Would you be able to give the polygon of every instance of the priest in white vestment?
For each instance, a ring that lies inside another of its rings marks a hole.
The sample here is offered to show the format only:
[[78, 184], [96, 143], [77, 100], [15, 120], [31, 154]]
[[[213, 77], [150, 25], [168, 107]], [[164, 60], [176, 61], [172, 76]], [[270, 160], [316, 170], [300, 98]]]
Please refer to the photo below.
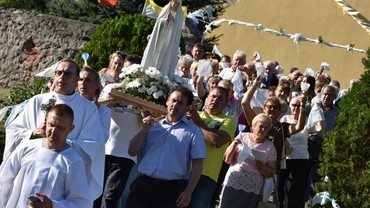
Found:
[[[92, 201], [88, 187], [87, 177], [83, 160], [79, 155], [66, 141], [68, 134], [73, 128], [73, 110], [67, 105], [64, 104], [54, 105], [47, 115], [46, 126], [46, 137], [41, 139], [27, 140], [23, 142], [0, 167], [0, 207], [13, 208], [37, 207], [70, 208], [88, 208], [92, 207]], [[38, 202], [33, 202], [28, 198], [32, 195]]]
[[141, 64], [145, 70], [149, 67], [154, 67], [158, 69], [165, 76], [172, 78], [174, 74], [177, 65], [178, 57], [177, 58], [183, 22], [182, 0], [171, 0], [162, 10], [158, 17], [153, 30], [150, 36], [148, 44], [144, 52], [143, 58]]
[[54, 91], [48, 93], [36, 95], [30, 99], [24, 109], [14, 121], [7, 126], [6, 131], [6, 142], [4, 152], [4, 162], [22, 141], [32, 139], [45, 137], [45, 107], [55, 104], [66, 104], [71, 107], [75, 115], [74, 123], [75, 127], [69, 135], [67, 141], [72, 148], [77, 151], [84, 160], [88, 177], [89, 189], [92, 199], [96, 199], [102, 193], [102, 189], [104, 169], [104, 135], [97, 108], [93, 103], [81, 96], [75, 91], [79, 77], [79, 67], [71, 60], [65, 59], [59, 63], [55, 71], [53, 86], [54, 86]]

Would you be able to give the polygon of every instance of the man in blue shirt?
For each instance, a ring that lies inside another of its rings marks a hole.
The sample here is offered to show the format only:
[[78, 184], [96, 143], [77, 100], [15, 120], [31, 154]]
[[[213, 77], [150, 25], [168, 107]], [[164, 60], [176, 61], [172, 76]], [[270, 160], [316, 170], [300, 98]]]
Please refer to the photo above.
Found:
[[177, 87], [172, 90], [166, 103], [167, 107], [167, 114], [165, 118], [159, 121], [155, 121], [154, 117], [148, 116], [143, 119], [143, 126], [139, 133], [131, 140], [128, 153], [133, 156], [142, 154], [143, 158], [139, 165], [138, 171], [142, 174], [131, 184], [131, 192], [128, 199], [127, 208], [161, 207], [187, 207], [191, 200], [191, 196], [198, 182], [202, 169], [202, 163], [206, 155], [205, 143], [201, 129], [187, 119], [185, 115], [193, 102], [194, 98], [192, 93], [189, 89], [182, 87]]

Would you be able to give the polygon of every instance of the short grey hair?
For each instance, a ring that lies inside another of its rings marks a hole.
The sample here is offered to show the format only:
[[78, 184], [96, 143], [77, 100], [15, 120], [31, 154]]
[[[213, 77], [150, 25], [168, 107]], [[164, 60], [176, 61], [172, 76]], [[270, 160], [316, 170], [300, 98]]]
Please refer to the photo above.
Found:
[[275, 66], [276, 67], [274, 62], [270, 60], [266, 60], [268, 61], [264, 61], [263, 64], [263, 65], [266, 69], [275, 70]]
[[193, 61], [192, 57], [190, 55], [186, 54], [187, 55], [180, 56], [179, 60], [178, 61], [178, 67], [181, 64], [185, 64], [186, 68], [189, 69], [190, 69], [191, 65], [192, 65]]
[[241, 58], [239, 59], [244, 60], [245, 63], [247, 60], [247, 55], [244, 51], [237, 49], [239, 50], [236, 50], [233, 56], [233, 58], [236, 57]]

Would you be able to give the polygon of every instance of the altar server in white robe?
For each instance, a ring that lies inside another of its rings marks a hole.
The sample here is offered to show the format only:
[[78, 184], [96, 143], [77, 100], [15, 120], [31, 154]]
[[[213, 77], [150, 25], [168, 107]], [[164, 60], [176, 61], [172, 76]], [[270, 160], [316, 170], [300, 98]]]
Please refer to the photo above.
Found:
[[[53, 106], [47, 114], [46, 123], [46, 137], [41, 139], [29, 140], [22, 143], [0, 167], [0, 207], [12, 208], [39, 207], [47, 208], [51, 207], [56, 208], [87, 208], [92, 207], [92, 201], [90, 197], [85, 169], [83, 160], [75, 150], [73, 150], [66, 140], [69, 132], [73, 131], [73, 111], [68, 105], [62, 104], [58, 104]], [[32, 194], [38, 202], [34, 202], [29, 199]]]
[[30, 99], [24, 110], [20, 114], [6, 129], [6, 141], [4, 153], [4, 162], [21, 142], [30, 139], [41, 138], [45, 136], [45, 109], [54, 104], [66, 104], [71, 107], [74, 113], [75, 117], [74, 123], [75, 127], [69, 135], [67, 141], [73, 149], [77, 151], [84, 161], [87, 173], [91, 198], [95, 199], [101, 194], [103, 181], [104, 167], [104, 138], [103, 131], [99, 116], [97, 107], [91, 102], [78, 94], [75, 91], [79, 77], [79, 68], [75, 62], [68, 59], [64, 59], [57, 65], [54, 76], [53, 85], [53, 91], [48, 93], [37, 95]]

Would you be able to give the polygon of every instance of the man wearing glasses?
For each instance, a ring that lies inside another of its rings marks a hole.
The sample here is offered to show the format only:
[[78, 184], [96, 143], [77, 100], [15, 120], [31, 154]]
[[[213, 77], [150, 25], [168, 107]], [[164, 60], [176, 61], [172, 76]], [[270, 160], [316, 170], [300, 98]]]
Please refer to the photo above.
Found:
[[31, 98], [17, 118], [6, 127], [6, 141], [4, 153], [4, 162], [23, 140], [39, 139], [45, 137], [45, 117], [48, 110], [55, 104], [66, 104], [71, 107], [75, 115], [74, 123], [75, 127], [71, 133], [67, 136], [67, 141], [70, 146], [77, 151], [84, 161], [87, 174], [89, 187], [86, 187], [86, 190], [90, 191], [90, 195], [93, 200], [99, 196], [102, 190], [104, 163], [104, 139], [103, 130], [101, 125], [97, 108], [93, 103], [81, 96], [75, 91], [79, 77], [79, 67], [73, 60], [67, 59], [63, 59], [57, 64], [53, 80], [52, 91], [47, 93], [37, 95]]

